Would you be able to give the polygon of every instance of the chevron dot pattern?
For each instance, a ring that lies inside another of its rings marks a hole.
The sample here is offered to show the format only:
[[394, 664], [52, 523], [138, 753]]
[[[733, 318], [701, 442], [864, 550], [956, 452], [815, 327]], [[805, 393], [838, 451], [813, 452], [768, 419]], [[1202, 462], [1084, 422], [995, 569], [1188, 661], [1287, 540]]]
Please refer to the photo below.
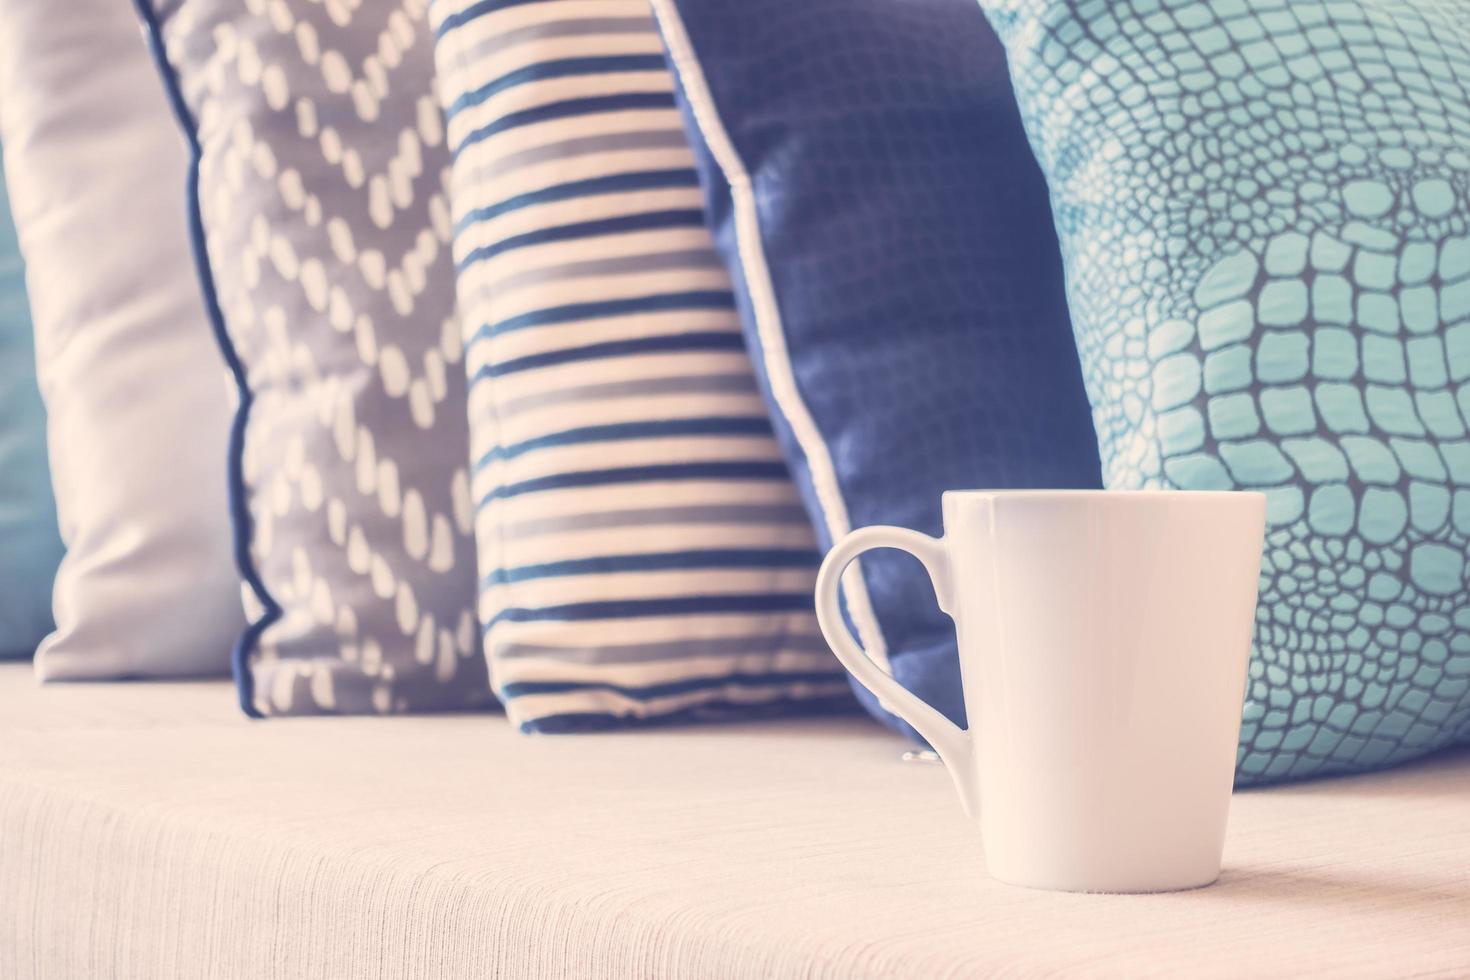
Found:
[[196, 202], [207, 258], [205, 289], [217, 299], [217, 325], [244, 394], [232, 474], [252, 622], [237, 653], [237, 676], [245, 709], [255, 714], [376, 713], [471, 707], [492, 702], [473, 616], [474, 562], [462, 351], [453, 305], [450, 214], [444, 188], [449, 159], [432, 85], [432, 43], [422, 2], [267, 0], [145, 0], [140, 8], [197, 156]]
[[682, 131], [658, 34], [646, 0], [483, 3], [443, 0], [430, 5], [449, 143], [453, 149], [454, 250], [465, 335], [472, 445], [472, 485], [480, 563], [480, 619], [497, 692], [514, 722], [527, 732], [573, 731], [672, 717], [719, 715], [850, 699], [843, 674], [815, 629], [811, 592], [818, 560], [813, 535], [774, 439], [740, 332], [729, 281], [705, 225], [691, 151]]
[[1264, 490], [1269, 500], [1269, 527], [1239, 762], [1240, 780], [1254, 782], [1372, 768], [1470, 739], [1470, 159], [1470, 7], [1461, 0], [1121, 0], [1111, 3], [981, 0], [1007, 47], [1029, 134], [1050, 179], [1076, 329], [1109, 486]]

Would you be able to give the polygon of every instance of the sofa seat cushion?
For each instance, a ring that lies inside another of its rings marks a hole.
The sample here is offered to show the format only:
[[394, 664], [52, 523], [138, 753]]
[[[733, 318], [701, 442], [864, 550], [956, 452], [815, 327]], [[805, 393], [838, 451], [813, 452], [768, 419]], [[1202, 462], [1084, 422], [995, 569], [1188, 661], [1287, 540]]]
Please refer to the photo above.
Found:
[[11, 978], [94, 976], [697, 977], [904, 977], [1006, 975], [1465, 975], [1470, 969], [1470, 797], [1470, 754], [1459, 752], [1370, 776], [1243, 792], [1236, 796], [1222, 882], [1202, 891], [1162, 896], [1080, 896], [1016, 889], [987, 879], [978, 842], [939, 766], [900, 762], [904, 741], [857, 716], [585, 736], [574, 741], [528, 738], [485, 716], [301, 718], [261, 725], [239, 717], [227, 682], [36, 689], [25, 665], [0, 666], [0, 976]]

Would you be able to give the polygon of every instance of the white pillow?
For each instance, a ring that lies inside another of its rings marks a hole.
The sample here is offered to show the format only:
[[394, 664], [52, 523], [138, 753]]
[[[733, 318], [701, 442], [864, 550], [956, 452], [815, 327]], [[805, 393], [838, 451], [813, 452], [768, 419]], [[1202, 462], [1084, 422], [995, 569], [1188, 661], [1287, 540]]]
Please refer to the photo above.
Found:
[[187, 154], [129, 3], [112, 0], [71, 0], [64, 15], [44, 0], [0, 0], [0, 139], [32, 305], [40, 387], [48, 412], [50, 457], [61, 535], [68, 549], [54, 584], [55, 629], [37, 652], [36, 669], [43, 680], [225, 673], [232, 641], [243, 626], [242, 600], [232, 557], [226, 467], [230, 406], [222, 358], [206, 318], [191, 255], [185, 207]]

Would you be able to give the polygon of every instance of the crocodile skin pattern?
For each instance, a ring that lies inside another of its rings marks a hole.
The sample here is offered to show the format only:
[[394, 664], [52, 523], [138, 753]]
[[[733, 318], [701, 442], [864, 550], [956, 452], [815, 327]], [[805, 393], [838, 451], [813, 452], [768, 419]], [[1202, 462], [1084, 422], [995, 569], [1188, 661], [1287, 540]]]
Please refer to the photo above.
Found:
[[[745, 328], [788, 460], [825, 547], [851, 527], [883, 523], [941, 532], [941, 491], [957, 488], [1101, 486], [1097, 449], [1063, 295], [1061, 261], [1041, 174], [1027, 144], [998, 42], [972, 0], [657, 0], [654, 5], [694, 119], [691, 125], [718, 245], [732, 271]], [[871, 610], [845, 592], [861, 642], [896, 678], [955, 721], [964, 719], [953, 623], [936, 608], [929, 580], [909, 557], [880, 549], [859, 563]], [[752, 194], [732, 195], [732, 167], [748, 174]], [[857, 694], [876, 715], [902, 728], [861, 686]], [[709, 151], [724, 135], [736, 159], [715, 160]]]
[[1470, 737], [1470, 385], [1470, 8], [1460, 0], [1217, 0], [1122, 0], [1112, 4], [981, 0], [1007, 45], [1027, 128], [1051, 183], [1074, 320], [1109, 487], [1252, 488], [1269, 494], [1269, 527], [1239, 763], [1243, 782], [1367, 769], [1409, 758]]

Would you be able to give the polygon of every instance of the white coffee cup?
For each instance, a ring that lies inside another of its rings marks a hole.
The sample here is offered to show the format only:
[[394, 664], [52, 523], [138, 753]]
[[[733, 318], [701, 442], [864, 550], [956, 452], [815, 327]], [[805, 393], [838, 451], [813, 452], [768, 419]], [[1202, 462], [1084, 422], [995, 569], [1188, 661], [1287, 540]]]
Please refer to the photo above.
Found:
[[[1264, 537], [1265, 496], [1252, 492], [956, 491], [943, 494], [943, 539], [887, 525], [856, 529], [836, 543], [821, 567], [816, 586], [817, 617], [830, 646], [858, 680], [930, 742], [950, 772], [968, 814], [979, 821], [990, 874], [1011, 884], [1070, 891], [1123, 892], [1169, 891], [1206, 885], [1218, 878], [1231, 795]], [[883, 547], [908, 551], [925, 564], [940, 606], [955, 622], [969, 731], [961, 730], [890, 677], [852, 639], [839, 609], [838, 586], [843, 571], [862, 551]]]

